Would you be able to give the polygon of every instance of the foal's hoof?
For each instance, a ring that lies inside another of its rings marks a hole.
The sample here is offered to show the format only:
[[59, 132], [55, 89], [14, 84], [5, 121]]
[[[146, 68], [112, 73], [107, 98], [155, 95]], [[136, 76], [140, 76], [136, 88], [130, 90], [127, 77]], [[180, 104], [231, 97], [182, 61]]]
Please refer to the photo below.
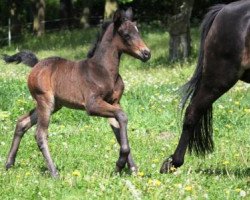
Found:
[[129, 167], [130, 170], [132, 174], [137, 174], [138, 170], [138, 167], [137, 166], [136, 166]]
[[7, 171], [8, 170], [12, 167], [13, 167], [14, 163], [9, 163], [11, 162], [7, 163], [6, 163], [5, 167]]
[[56, 179], [59, 178], [59, 174], [56, 170], [55, 172], [51, 172], [51, 174], [52, 178]]
[[169, 158], [168, 158], [164, 161], [160, 170], [160, 173], [170, 173], [175, 171], [176, 169], [173, 163], [173, 160], [171, 155]]

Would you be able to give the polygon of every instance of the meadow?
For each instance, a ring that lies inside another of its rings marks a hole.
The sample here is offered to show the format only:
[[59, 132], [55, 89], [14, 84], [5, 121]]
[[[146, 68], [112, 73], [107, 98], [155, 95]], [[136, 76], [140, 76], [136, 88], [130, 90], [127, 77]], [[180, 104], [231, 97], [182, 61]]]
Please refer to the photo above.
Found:
[[[121, 175], [114, 173], [115, 164], [119, 153], [119, 147], [105, 118], [90, 117], [84, 112], [64, 108], [53, 116], [49, 128], [49, 147], [60, 174], [60, 179], [52, 179], [47, 171], [45, 163], [34, 138], [35, 127], [31, 128], [23, 138], [14, 167], [7, 172], [4, 167], [5, 160], [11, 144], [16, 121], [19, 117], [33, 108], [35, 104], [28, 91], [26, 78], [31, 69], [21, 64], [17, 65], [13, 64], [6, 65], [3, 61], [0, 61], [1, 68], [0, 73], [0, 199], [65, 199], [69, 200], [88, 199], [214, 199], [250, 199], [250, 85], [240, 82], [214, 104], [214, 129], [215, 151], [204, 158], [187, 154], [184, 166], [171, 174], [160, 174], [159, 170], [164, 159], [173, 153], [178, 141], [181, 130], [181, 117], [178, 110], [179, 100], [178, 88], [188, 80], [195, 68], [199, 42], [199, 36], [198, 29], [192, 29], [193, 51], [191, 58], [182, 62], [171, 63], [167, 61], [168, 47], [168, 34], [163, 28], [151, 26], [140, 27], [144, 39], [152, 51], [152, 58], [146, 64], [124, 54], [119, 71], [125, 81], [125, 91], [121, 103], [129, 118], [128, 131], [132, 152], [139, 169], [138, 174], [132, 174], [126, 169]], [[55, 55], [74, 60], [84, 59], [96, 35], [97, 28], [91, 28], [84, 30], [62, 31], [55, 33], [48, 33], [39, 39], [27, 34], [22, 40], [9, 47], [1, 48], [0, 53], [12, 54], [20, 50], [29, 49], [35, 52], [39, 58], [43, 58]]]

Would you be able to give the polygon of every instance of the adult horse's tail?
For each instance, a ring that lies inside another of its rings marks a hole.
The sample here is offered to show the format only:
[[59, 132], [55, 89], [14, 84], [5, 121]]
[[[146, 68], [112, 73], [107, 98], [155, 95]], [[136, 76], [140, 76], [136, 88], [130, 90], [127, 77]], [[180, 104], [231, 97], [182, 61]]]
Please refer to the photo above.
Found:
[[21, 51], [11, 56], [4, 54], [3, 55], [3, 60], [7, 63], [17, 62], [15, 63], [17, 64], [22, 63], [28, 66], [33, 67], [37, 64], [39, 60], [38, 59], [35, 54], [30, 51], [26, 50], [25, 51]]
[[[200, 86], [202, 75], [203, 68], [204, 52], [204, 45], [206, 37], [208, 33], [215, 18], [219, 12], [224, 6], [223, 3], [215, 6], [211, 7], [210, 11], [206, 15], [201, 26], [201, 40], [198, 61], [195, 71], [192, 77], [186, 84], [182, 86], [181, 90], [182, 94], [181, 109], [183, 111], [188, 101], [194, 97]], [[189, 142], [189, 149], [190, 153], [193, 151], [198, 154], [204, 155], [207, 153], [212, 152], [214, 147], [212, 133], [213, 133], [212, 120], [212, 106], [210, 106], [204, 113], [199, 122], [196, 126], [192, 135]]]

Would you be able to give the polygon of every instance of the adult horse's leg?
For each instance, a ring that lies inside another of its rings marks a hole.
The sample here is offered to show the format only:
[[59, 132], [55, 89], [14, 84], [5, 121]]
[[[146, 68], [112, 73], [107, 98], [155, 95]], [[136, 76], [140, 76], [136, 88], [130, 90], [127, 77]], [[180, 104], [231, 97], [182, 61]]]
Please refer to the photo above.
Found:
[[[202, 151], [197, 153], [206, 153], [206, 150], [210, 149], [205, 149], [207, 144], [204, 144], [204, 141], [196, 141], [194, 140], [204, 139], [204, 138], [198, 136], [199, 138], [195, 137], [194, 132], [197, 127], [200, 131], [203, 128], [209, 128], [207, 127], [202, 127], [201, 121], [204, 116], [209, 109], [211, 110], [213, 102], [215, 101], [235, 84], [239, 78], [238, 75], [238, 71], [237, 67], [232, 66], [227, 62], [223, 61], [218, 63], [222, 63], [219, 69], [214, 69], [214, 74], [203, 74], [203, 78], [195, 93], [190, 102], [190, 103], [185, 112], [182, 134], [174, 154], [165, 160], [160, 170], [161, 173], [165, 173], [171, 171], [171, 167], [180, 167], [184, 162], [184, 158], [188, 145], [191, 140], [197, 142], [197, 146], [198, 145], [203, 142], [202, 146], [198, 146], [198, 148], [203, 148]], [[205, 130], [209, 132], [213, 130]], [[211, 137], [207, 135], [203, 137]], [[206, 142], [208, 140], [205, 138]], [[226, 73], [226, 75], [222, 74]]]
[[42, 153], [52, 177], [57, 177], [58, 173], [54, 163], [51, 157], [48, 145], [48, 140], [47, 142], [48, 136], [48, 128], [51, 114], [56, 111], [60, 109], [61, 108], [58, 108], [54, 109], [54, 97], [51, 95], [47, 94], [46, 96], [46, 94], [37, 98], [36, 97], [37, 103], [37, 113], [38, 117], [36, 134], [35, 137], [39, 148]]
[[[109, 118], [109, 122], [112, 129], [114, 133], [118, 143], [121, 145], [120, 132], [120, 127], [118, 121], [114, 118]], [[132, 157], [131, 151], [128, 156], [127, 164], [129, 168], [132, 172], [137, 172], [138, 169]]]
[[120, 143], [121, 141], [120, 150], [120, 155], [118, 160], [116, 163], [116, 168], [119, 173], [125, 166], [130, 152], [130, 149], [127, 134], [127, 126], [128, 120], [126, 114], [119, 108], [108, 103], [101, 99], [96, 99], [92, 97], [93, 98], [86, 99], [86, 111], [87, 111], [89, 115], [102, 116], [100, 117], [114, 118], [118, 121], [120, 129]]
[[6, 163], [6, 168], [7, 170], [14, 165], [17, 152], [18, 151], [21, 140], [26, 131], [30, 128], [35, 124], [37, 123], [37, 113], [35, 109], [34, 109], [28, 113], [29, 114], [24, 115], [18, 119], [12, 143], [8, 156]]

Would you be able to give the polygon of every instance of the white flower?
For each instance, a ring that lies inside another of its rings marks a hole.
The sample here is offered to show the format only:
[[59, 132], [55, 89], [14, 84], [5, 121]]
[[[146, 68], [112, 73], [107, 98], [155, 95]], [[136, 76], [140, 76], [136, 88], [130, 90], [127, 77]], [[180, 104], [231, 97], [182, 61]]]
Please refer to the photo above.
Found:
[[245, 197], [246, 196], [246, 192], [243, 190], [241, 190], [239, 194], [240, 194], [241, 197]]

